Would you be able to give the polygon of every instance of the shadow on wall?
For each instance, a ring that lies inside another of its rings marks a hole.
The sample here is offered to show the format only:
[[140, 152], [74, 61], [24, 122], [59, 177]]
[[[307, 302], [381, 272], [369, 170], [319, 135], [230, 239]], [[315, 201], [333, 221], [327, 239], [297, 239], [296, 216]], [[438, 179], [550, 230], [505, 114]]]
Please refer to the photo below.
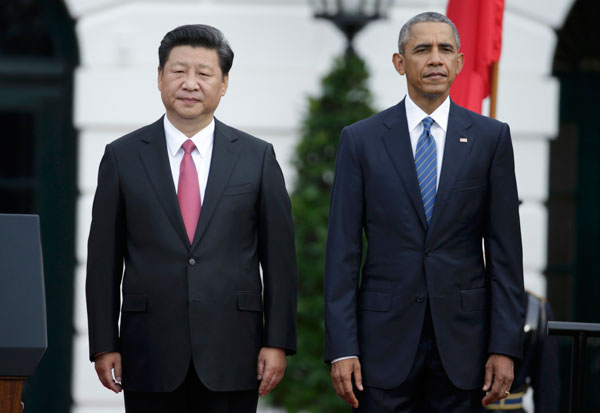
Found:
[[0, 10], [0, 122], [3, 126], [3, 149], [0, 153], [0, 213], [32, 213], [40, 215], [42, 242], [45, 267], [48, 336], [49, 347], [36, 372], [25, 384], [24, 397], [27, 412], [69, 412], [71, 405], [71, 354], [73, 331], [73, 276], [75, 263], [74, 236], [76, 185], [76, 135], [72, 120], [73, 70], [79, 60], [73, 22], [61, 0], [36, 1], [30, 0], [13, 0], [4, 3]]
[[[600, 2], [593, 0], [576, 0], [563, 26], [558, 32], [558, 42], [554, 58], [553, 73], [560, 81], [560, 126], [558, 138], [551, 143], [550, 162], [550, 191], [548, 203], [549, 216], [548, 265], [546, 272], [548, 283], [548, 297], [555, 310], [557, 320], [600, 323], [600, 278], [598, 274], [600, 263], [598, 248], [600, 244], [600, 215], [598, 209], [600, 198], [600, 132], [595, 121], [598, 115], [598, 98], [600, 94], [600, 46], [597, 41], [600, 36], [600, 28], [597, 23], [600, 18]], [[589, 341], [587, 352], [588, 358], [585, 380], [585, 411], [600, 411], [600, 402], [596, 396], [597, 390], [600, 386], [600, 340], [594, 339]], [[568, 411], [571, 356], [571, 340], [563, 339], [560, 346], [561, 384], [561, 411]]]

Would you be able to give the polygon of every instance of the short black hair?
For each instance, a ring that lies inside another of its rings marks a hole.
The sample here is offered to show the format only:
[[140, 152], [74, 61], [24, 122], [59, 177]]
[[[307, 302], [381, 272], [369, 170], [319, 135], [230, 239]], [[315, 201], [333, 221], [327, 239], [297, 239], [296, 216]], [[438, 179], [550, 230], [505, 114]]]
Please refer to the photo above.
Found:
[[460, 38], [459, 33], [454, 23], [449, 18], [442, 14], [435, 12], [425, 12], [417, 15], [408, 20], [403, 26], [399, 34], [398, 45], [400, 55], [405, 53], [404, 48], [405, 44], [409, 39], [411, 34], [411, 30], [414, 25], [418, 23], [431, 22], [438, 22], [447, 24], [451, 27], [457, 46], [457, 51], [460, 51]]
[[214, 27], [208, 25], [197, 24], [193, 25], [185, 25], [177, 27], [166, 34], [162, 40], [158, 50], [159, 60], [159, 67], [163, 69], [172, 49], [178, 46], [183, 46], [202, 47], [216, 51], [218, 56], [219, 65], [224, 76], [228, 74], [232, 66], [234, 54], [228, 42], [222, 32]]

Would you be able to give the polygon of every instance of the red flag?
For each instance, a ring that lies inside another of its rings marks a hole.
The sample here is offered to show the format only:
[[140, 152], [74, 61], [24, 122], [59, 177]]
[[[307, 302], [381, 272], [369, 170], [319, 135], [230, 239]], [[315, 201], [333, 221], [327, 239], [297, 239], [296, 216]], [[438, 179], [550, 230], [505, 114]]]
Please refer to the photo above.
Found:
[[482, 100], [490, 94], [491, 71], [493, 63], [499, 61], [501, 49], [504, 0], [448, 0], [447, 15], [455, 24], [460, 34], [461, 48], [465, 62], [462, 71], [456, 78], [450, 90], [450, 95], [454, 102], [473, 111], [481, 113]]

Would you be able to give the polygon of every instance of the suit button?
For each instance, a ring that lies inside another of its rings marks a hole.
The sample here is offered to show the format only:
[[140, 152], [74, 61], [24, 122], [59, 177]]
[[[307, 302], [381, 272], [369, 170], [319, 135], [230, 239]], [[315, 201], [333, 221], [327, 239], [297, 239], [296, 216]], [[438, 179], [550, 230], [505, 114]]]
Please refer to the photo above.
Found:
[[194, 266], [196, 264], [196, 260], [194, 258], [190, 258], [188, 262], [190, 264], [188, 265]]
[[431, 251], [430, 249], [426, 249], [425, 252], [425, 256], [428, 257], [431, 255]]
[[420, 296], [419, 295], [416, 299], [416, 302], [421, 303], [425, 302], [424, 301], [424, 297]]

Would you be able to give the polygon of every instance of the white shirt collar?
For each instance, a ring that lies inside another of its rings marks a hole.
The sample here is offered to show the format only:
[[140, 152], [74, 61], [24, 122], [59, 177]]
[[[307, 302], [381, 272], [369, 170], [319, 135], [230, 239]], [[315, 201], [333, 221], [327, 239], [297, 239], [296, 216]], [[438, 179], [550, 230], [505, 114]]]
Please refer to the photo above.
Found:
[[[214, 136], [215, 124], [214, 117], [209, 124], [190, 138], [194, 143], [201, 157], [205, 159], [207, 155], [212, 148]], [[184, 142], [189, 138], [174, 126], [168, 119], [166, 115], [164, 117], [164, 126], [166, 139], [168, 148], [173, 158], [179, 150], [183, 150], [181, 147]]]
[[429, 115], [414, 103], [408, 94], [406, 94], [405, 101], [405, 105], [408, 127], [409, 132], [413, 130], [420, 125], [424, 118], [429, 117], [433, 118], [436, 124], [446, 133], [448, 123], [450, 107], [450, 97], [448, 96], [444, 101], [434, 112]]

